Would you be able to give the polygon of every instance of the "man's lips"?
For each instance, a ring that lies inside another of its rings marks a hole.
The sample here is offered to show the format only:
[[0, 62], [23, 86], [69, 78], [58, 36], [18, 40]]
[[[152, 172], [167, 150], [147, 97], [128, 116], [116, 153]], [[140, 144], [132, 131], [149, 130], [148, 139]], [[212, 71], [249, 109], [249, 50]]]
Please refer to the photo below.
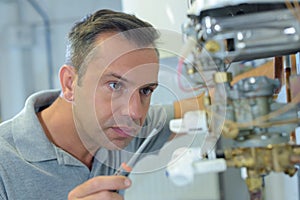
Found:
[[119, 136], [124, 137], [131, 137], [135, 135], [136, 131], [137, 130], [127, 127], [112, 127], [112, 128]]

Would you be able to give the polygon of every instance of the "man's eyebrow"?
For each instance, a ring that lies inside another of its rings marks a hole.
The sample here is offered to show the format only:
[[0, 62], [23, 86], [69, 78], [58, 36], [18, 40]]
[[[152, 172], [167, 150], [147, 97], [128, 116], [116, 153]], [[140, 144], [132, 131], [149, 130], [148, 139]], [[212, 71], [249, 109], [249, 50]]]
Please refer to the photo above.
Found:
[[114, 77], [121, 80], [125, 82], [129, 82], [129, 80], [128, 80], [122, 76], [116, 73], [107, 73], [109, 74], [105, 74], [104, 77]]
[[150, 83], [143, 86], [144, 87], [157, 87], [159, 84], [156, 82], [152, 82], [154, 83]]
[[[130, 83], [130, 81], [122, 76], [116, 73], [112, 73], [114, 72], [106, 74], [105, 73], [104, 77], [114, 77], [123, 81], [126, 82]], [[155, 86], [155, 87], [159, 85], [158, 82], [155, 82], [147, 84], [144, 86], [147, 87]]]

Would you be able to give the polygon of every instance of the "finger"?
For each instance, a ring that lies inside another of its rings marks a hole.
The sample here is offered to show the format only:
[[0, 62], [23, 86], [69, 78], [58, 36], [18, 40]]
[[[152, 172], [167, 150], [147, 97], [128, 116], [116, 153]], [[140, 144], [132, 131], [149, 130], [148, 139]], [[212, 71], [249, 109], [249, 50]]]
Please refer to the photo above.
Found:
[[79, 200], [101, 200], [99, 199], [108, 200], [124, 200], [124, 198], [122, 196], [115, 192], [107, 191], [100, 191], [100, 192], [92, 194], [88, 196], [82, 198], [76, 199]]
[[122, 176], [99, 176], [91, 179], [78, 186], [69, 193], [70, 200], [71, 199], [81, 198], [98, 192], [108, 190], [106, 191], [120, 190], [128, 188], [131, 184], [131, 180], [126, 177]]

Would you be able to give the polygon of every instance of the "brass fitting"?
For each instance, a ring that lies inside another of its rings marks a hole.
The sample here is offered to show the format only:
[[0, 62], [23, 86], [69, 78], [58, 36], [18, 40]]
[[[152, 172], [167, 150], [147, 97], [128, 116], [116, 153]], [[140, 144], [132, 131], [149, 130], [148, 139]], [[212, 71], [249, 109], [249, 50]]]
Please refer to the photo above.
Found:
[[195, 73], [196, 72], [194, 68], [188, 68], [187, 73], [189, 75], [191, 75]]
[[232, 167], [240, 168], [244, 167], [249, 168], [253, 168], [255, 165], [255, 159], [254, 161], [252, 154], [251, 156], [251, 152], [250, 148], [235, 148], [237, 149], [225, 150], [224, 152], [225, 158], [227, 165], [227, 166]]
[[221, 50], [221, 48], [218, 42], [213, 40], [210, 40], [206, 42], [205, 45], [205, 49], [210, 52], [213, 53], [215, 53]]
[[265, 147], [250, 147], [231, 149], [224, 151], [226, 161], [228, 166], [233, 167], [245, 167], [250, 170], [254, 170], [262, 174], [266, 174], [272, 171], [277, 172], [283, 172], [291, 176], [294, 175], [297, 170], [294, 165], [290, 160], [291, 156], [295, 154], [295, 149], [299, 150], [293, 146], [289, 144], [272, 144], [274, 145], [269, 145]]
[[224, 151], [224, 156], [228, 167], [246, 168], [248, 177], [245, 181], [250, 192], [253, 193], [262, 189], [262, 176], [267, 174], [272, 171], [277, 172], [283, 172], [288, 175], [292, 176], [296, 173], [297, 169], [291, 159], [292, 156], [298, 156], [300, 161], [300, 146], [296, 145], [284, 144], [274, 144], [263, 147], [250, 147], [231, 149]]
[[222, 135], [227, 138], [234, 139], [238, 136], [239, 132], [239, 130], [236, 123], [232, 121], [228, 120], [227, 119], [224, 123], [224, 125], [222, 129]]
[[228, 72], [216, 72], [213, 76], [215, 83], [230, 83], [232, 80], [232, 74]]
[[211, 98], [208, 96], [204, 96], [203, 101], [204, 106], [210, 106], [211, 104]]
[[261, 190], [261, 189], [263, 185], [263, 181], [261, 177], [247, 177], [245, 181], [249, 191], [252, 192], [259, 190]]
[[273, 144], [268, 146], [260, 147], [250, 147], [231, 149], [224, 151], [224, 156], [228, 167], [246, 168], [247, 172], [247, 177], [245, 180], [245, 182], [251, 195], [255, 197], [261, 195], [263, 185], [263, 181], [262, 176], [267, 174], [272, 171], [277, 172], [283, 172], [288, 175], [292, 176], [296, 173], [297, 169], [294, 165], [295, 163], [291, 158], [295, 155], [298, 159], [299, 164], [300, 162], [300, 145], [282, 144]]

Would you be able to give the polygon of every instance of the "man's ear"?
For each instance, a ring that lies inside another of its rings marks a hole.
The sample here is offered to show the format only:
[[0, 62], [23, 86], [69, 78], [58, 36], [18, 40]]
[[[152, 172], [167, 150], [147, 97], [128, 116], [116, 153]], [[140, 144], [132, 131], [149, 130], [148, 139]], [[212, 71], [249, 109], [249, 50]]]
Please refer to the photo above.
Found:
[[68, 101], [71, 102], [74, 100], [74, 94], [75, 86], [77, 78], [75, 68], [71, 66], [67, 65], [63, 65], [60, 70], [59, 74], [61, 87], [62, 88], [63, 98]]

